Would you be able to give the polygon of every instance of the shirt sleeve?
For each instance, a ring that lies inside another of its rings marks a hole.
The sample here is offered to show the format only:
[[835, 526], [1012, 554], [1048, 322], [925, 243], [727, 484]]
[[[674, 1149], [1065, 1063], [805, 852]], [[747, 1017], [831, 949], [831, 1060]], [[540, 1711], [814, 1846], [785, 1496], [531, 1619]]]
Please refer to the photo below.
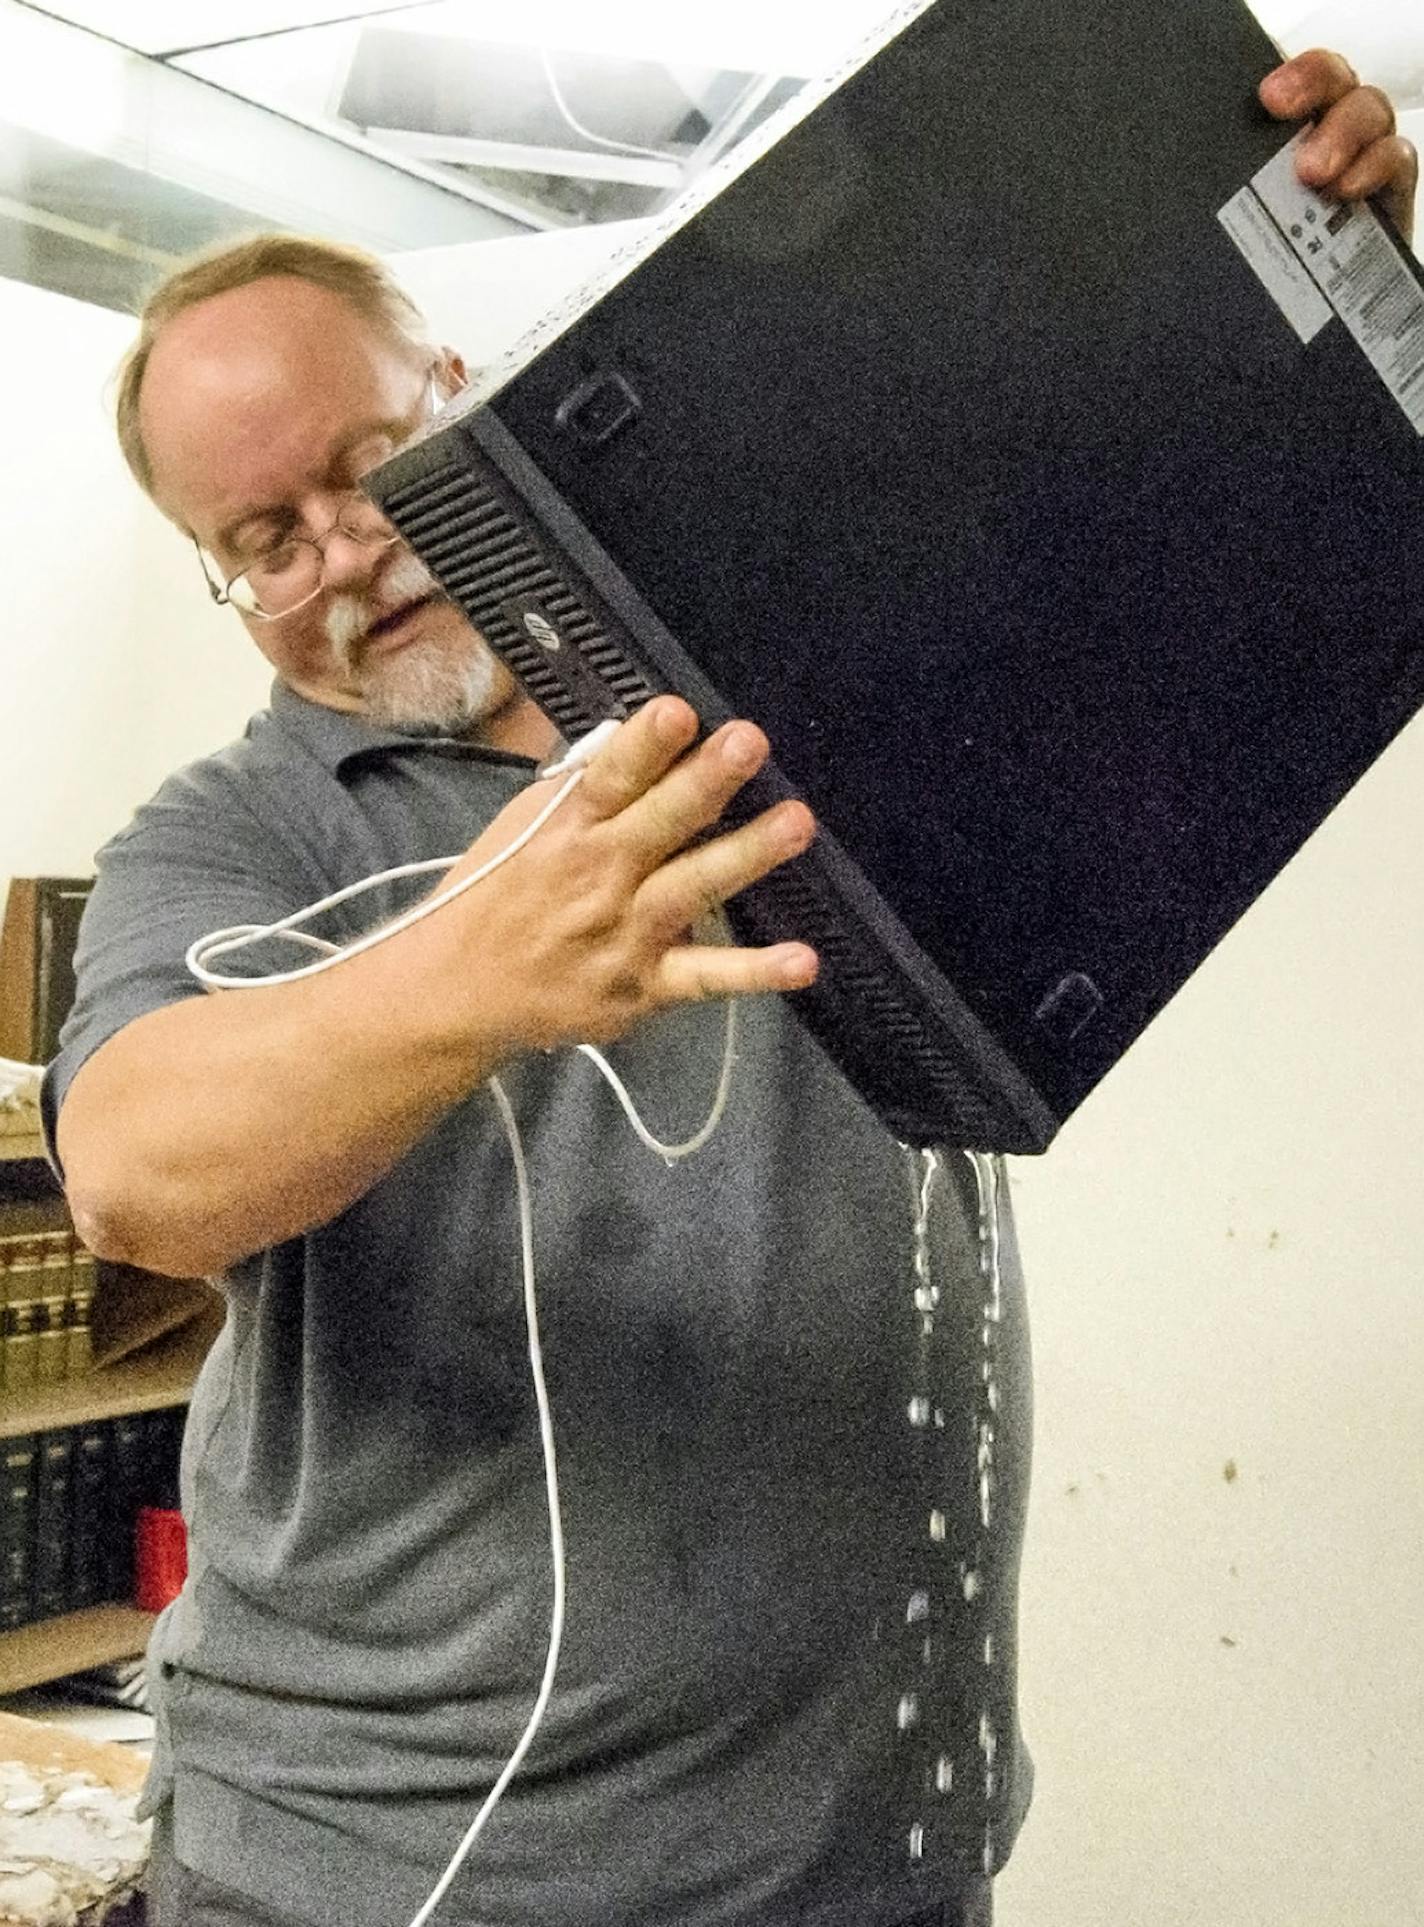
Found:
[[[49, 1158], [62, 1179], [54, 1142], [58, 1115], [74, 1075], [96, 1050], [137, 1018], [191, 996], [207, 994], [191, 974], [184, 959], [192, 942], [218, 929], [274, 922], [308, 901], [312, 882], [250, 811], [220, 769], [200, 766], [171, 780], [97, 856], [95, 885], [83, 914], [75, 958], [76, 996], [40, 1091], [42, 1120]], [[243, 967], [253, 974], [310, 960], [310, 953], [268, 942]]]

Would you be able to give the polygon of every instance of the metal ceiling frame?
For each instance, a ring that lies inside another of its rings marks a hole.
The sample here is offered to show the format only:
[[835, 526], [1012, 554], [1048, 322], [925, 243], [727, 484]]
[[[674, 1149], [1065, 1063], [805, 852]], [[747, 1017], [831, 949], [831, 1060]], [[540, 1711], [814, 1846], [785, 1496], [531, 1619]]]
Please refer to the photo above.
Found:
[[[611, 139], [580, 147], [357, 126], [339, 117], [256, 100], [232, 86], [179, 64], [187, 56], [344, 25], [372, 23], [422, 12], [436, 0], [394, 0], [391, 5], [355, 10], [349, 0], [306, 20], [143, 52], [98, 27], [73, 24], [40, 0], [0, 0], [0, 28], [7, 30], [8, 73], [0, 73], [0, 119], [61, 139], [284, 226], [334, 231], [380, 252], [482, 238], [469, 213], [488, 216], [488, 237], [580, 226], [578, 215], [538, 199], [512, 178], [506, 188], [487, 174], [538, 175], [655, 190], [654, 213], [673, 200], [754, 125], [770, 96], [793, 76], [751, 75], [693, 150], [660, 157]], [[119, 123], [99, 139], [92, 128], [35, 119], [35, 103], [54, 98], [56, 74], [72, 77], [80, 96], [120, 102]]]
[[[383, 151], [359, 134], [256, 103], [174, 65], [134, 51], [111, 37], [64, 22], [29, 0], [0, 0], [0, 26], [6, 30], [7, 59], [0, 71], [0, 120], [56, 138], [244, 209], [282, 226], [337, 232], [378, 251], [504, 236], [563, 224], [525, 202]], [[59, 74], [73, 99], [104, 102], [111, 112], [96, 119], [54, 111]]]

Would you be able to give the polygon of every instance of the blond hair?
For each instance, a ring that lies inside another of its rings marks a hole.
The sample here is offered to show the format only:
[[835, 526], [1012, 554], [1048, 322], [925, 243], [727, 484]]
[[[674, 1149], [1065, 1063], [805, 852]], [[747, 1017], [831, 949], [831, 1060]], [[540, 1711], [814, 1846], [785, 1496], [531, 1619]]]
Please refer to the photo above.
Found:
[[153, 494], [152, 472], [142, 438], [139, 415], [142, 386], [152, 348], [163, 328], [184, 311], [211, 297], [273, 276], [292, 276], [331, 290], [398, 344], [425, 354], [433, 352], [422, 314], [379, 259], [360, 250], [314, 237], [283, 233], [261, 233], [196, 254], [178, 265], [149, 295], [139, 315], [140, 333], [115, 372], [115, 416], [120, 449], [144, 493]]

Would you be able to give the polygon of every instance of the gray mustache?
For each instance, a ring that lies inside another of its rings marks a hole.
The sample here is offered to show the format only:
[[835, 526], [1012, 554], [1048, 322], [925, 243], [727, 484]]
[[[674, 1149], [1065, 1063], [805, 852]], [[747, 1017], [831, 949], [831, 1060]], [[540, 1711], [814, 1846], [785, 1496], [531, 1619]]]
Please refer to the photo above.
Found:
[[324, 625], [327, 637], [343, 666], [350, 668], [350, 652], [376, 622], [402, 604], [436, 592], [439, 586], [421, 559], [407, 550], [390, 563], [374, 594], [342, 595], [333, 599], [326, 612]]

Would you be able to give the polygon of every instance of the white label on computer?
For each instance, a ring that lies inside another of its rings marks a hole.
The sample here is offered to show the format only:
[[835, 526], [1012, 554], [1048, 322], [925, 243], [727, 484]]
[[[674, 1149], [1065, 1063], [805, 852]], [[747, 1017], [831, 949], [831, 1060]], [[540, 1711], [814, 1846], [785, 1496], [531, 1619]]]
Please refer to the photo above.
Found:
[[1218, 213], [1218, 218], [1302, 342], [1308, 344], [1333, 317], [1333, 311], [1252, 188], [1243, 187]]
[[1252, 187], [1291, 248], [1386, 384], [1418, 433], [1424, 436], [1424, 290], [1391, 235], [1367, 203], [1326, 201], [1297, 178], [1295, 149], [1306, 134], [1302, 132], [1253, 178]]

